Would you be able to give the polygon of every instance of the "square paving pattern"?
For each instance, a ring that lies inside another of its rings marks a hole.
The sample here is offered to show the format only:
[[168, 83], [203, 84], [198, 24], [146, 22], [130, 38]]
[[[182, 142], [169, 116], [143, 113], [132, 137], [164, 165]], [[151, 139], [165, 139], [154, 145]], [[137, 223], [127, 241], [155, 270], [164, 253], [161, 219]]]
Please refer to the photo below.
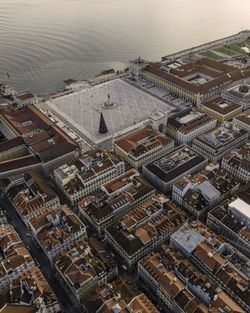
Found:
[[[160, 111], [165, 112], [171, 111], [171, 107], [163, 101], [133, 86], [121, 79], [116, 79], [111, 81], [94, 86], [54, 99], [50, 101], [57, 110], [62, 113], [64, 118], [68, 118], [71, 123], [78, 124], [82, 130], [84, 134], [88, 136], [94, 142], [104, 139], [110, 136], [118, 135], [120, 131], [147, 120], [151, 115]], [[108, 133], [103, 135], [99, 133], [100, 115], [102, 111], [108, 129]]]

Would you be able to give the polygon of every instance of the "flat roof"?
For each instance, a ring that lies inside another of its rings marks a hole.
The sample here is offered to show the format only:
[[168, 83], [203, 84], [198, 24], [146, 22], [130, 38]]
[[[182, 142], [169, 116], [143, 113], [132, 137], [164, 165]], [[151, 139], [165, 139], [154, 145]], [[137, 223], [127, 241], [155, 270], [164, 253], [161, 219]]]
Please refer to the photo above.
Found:
[[[80, 131], [93, 142], [96, 143], [106, 140], [111, 137], [121, 135], [139, 127], [143, 123], [147, 122], [149, 117], [160, 111], [166, 113], [171, 112], [171, 106], [150, 94], [130, 84], [122, 79], [115, 79], [113, 80], [80, 90], [51, 100], [46, 103], [51, 109], [55, 111], [70, 123], [74, 125]], [[108, 129], [108, 133], [104, 134], [99, 133], [100, 114], [102, 113]]]
[[249, 219], [250, 219], [250, 205], [244, 201], [239, 198], [235, 200], [229, 204], [229, 207], [232, 208], [245, 216]]
[[171, 235], [171, 241], [172, 245], [174, 240], [180, 246], [186, 250], [190, 255], [203, 240], [204, 242], [204, 237], [198, 232], [196, 230], [190, 229], [181, 228], [181, 229], [175, 232]]
[[145, 166], [145, 168], [151, 172], [160, 179], [167, 183], [178, 177], [190, 169], [205, 161], [206, 159], [195, 152], [189, 147], [185, 146], [180, 146], [170, 153], [162, 157], [156, 161]]
[[191, 112], [186, 115], [176, 119], [182, 124], [185, 124], [191, 122], [201, 116], [202, 116], [202, 113], [201, 113], [197, 111], [189, 111]]

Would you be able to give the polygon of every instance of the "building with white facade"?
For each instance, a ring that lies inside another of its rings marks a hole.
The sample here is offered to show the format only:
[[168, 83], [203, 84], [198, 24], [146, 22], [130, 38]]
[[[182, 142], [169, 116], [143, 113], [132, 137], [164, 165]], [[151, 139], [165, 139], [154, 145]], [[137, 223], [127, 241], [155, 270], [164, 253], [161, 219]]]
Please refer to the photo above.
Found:
[[236, 126], [246, 130], [250, 137], [250, 109], [247, 110], [236, 116], [233, 120], [233, 124], [236, 125]]
[[248, 313], [250, 306], [249, 294], [250, 296], [249, 281], [250, 277], [249, 273], [246, 269], [249, 265], [249, 259], [239, 252], [229, 244], [200, 222], [194, 222], [191, 224], [187, 224], [182, 227], [173, 234], [170, 239], [170, 243], [196, 266], [206, 277], [209, 276], [229, 295]]
[[0, 225], [0, 245], [1, 249], [0, 260], [0, 289], [4, 289], [8, 287], [14, 280], [19, 278], [25, 271], [34, 267], [35, 265], [34, 261], [31, 256], [28, 250], [26, 249], [17, 233], [16, 233], [14, 229], [10, 224]]
[[247, 183], [250, 182], [250, 142], [247, 142], [244, 146], [238, 149], [234, 149], [229, 152], [228, 154], [223, 157], [221, 164], [222, 168], [224, 169], [232, 175], [243, 183]]
[[155, 189], [135, 170], [133, 169], [128, 171], [114, 179], [102, 185], [100, 189], [79, 201], [78, 207], [80, 216], [86, 219], [94, 228], [100, 237], [106, 228], [118, 220], [131, 209], [141, 204], [146, 200], [155, 195]]
[[1, 183], [4, 192], [15, 208], [17, 212], [25, 224], [28, 225], [28, 221], [32, 218], [36, 216], [41, 213], [47, 209], [52, 208], [60, 208], [60, 201], [58, 196], [53, 189], [49, 186], [47, 182], [38, 172], [34, 171], [30, 171], [17, 178], [7, 178], [2, 180]]
[[237, 85], [232, 87], [222, 93], [222, 96], [230, 101], [234, 102], [242, 106], [243, 110], [248, 110], [250, 107], [250, 85], [248, 84], [239, 84]]
[[175, 114], [168, 118], [166, 128], [166, 132], [175, 139], [177, 143], [190, 143], [193, 139], [199, 135], [204, 133], [216, 127], [217, 120], [213, 118], [208, 114], [190, 110], [185, 110]]
[[119, 255], [128, 267], [131, 268], [143, 257], [151, 252], [166, 240], [168, 240], [171, 234], [183, 224], [187, 218], [186, 214], [182, 211], [164, 195], [160, 194], [154, 197], [150, 200], [146, 200], [142, 205], [132, 210], [128, 213], [118, 222], [110, 226], [106, 230], [106, 234], [109, 244], [117, 251]]
[[124, 173], [125, 169], [125, 163], [114, 154], [108, 150], [96, 149], [98, 150], [89, 151], [71, 164], [65, 164], [53, 171], [53, 178], [55, 182], [69, 200], [72, 205], [75, 205], [79, 200], [97, 190], [104, 183]]
[[117, 140], [113, 144], [115, 153], [132, 166], [137, 169], [157, 159], [163, 155], [170, 152], [174, 149], [174, 141], [171, 139], [163, 135], [158, 131], [154, 129], [148, 127], [135, 131], [128, 135]]
[[189, 63], [183, 64], [176, 62], [176, 66], [173, 66], [171, 61], [169, 66], [167, 62], [162, 63], [158, 62], [152, 63], [148, 63], [148, 65], [140, 69], [140, 76], [144, 79], [161, 88], [169, 90], [185, 100], [190, 101], [198, 105], [213, 96], [218, 95], [224, 90], [244, 82], [250, 75], [249, 69], [245, 69], [241, 70], [235, 67], [206, 58], [202, 58]]
[[[5, 311], [8, 312], [19, 313], [18, 305], [26, 305], [26, 309], [28, 306], [32, 306], [37, 309], [34, 313], [57, 313], [61, 312], [61, 308], [58, 300], [55, 294], [44, 277], [39, 268], [35, 267], [34, 268], [28, 269], [21, 274], [19, 278], [14, 280], [6, 289], [1, 290], [0, 294], [2, 298], [5, 298], [5, 301], [11, 304], [16, 305], [16, 307], [12, 307], [12, 311]], [[25, 309], [19, 311], [25, 313], [26, 313]], [[34, 312], [29, 310], [27, 313], [32, 313]]]
[[240, 184], [233, 176], [222, 170], [216, 169], [209, 170], [203, 170], [203, 171], [193, 175], [189, 175], [177, 180], [173, 187], [172, 192], [172, 199], [180, 206], [184, 208], [192, 214], [199, 218], [222, 201], [230, 196], [240, 188]]
[[93, 238], [88, 240], [79, 239], [70, 246], [59, 253], [54, 259], [54, 263], [61, 277], [68, 287], [73, 293], [78, 301], [80, 302], [89, 291], [95, 287], [111, 281], [118, 276], [118, 267], [114, 259], [104, 248], [100, 242]]
[[214, 118], [218, 120], [219, 123], [223, 123], [227, 121], [230, 121], [236, 116], [242, 112], [242, 106], [237, 102], [235, 103], [226, 99], [224, 99], [220, 96], [217, 96], [201, 104], [200, 108], [202, 111], [207, 113]]
[[145, 285], [156, 295], [158, 300], [167, 310], [171, 310], [171, 312], [185, 313], [194, 312], [234, 312], [241, 313], [245, 312], [235, 301], [233, 297], [231, 297], [222, 290], [217, 282], [204, 274], [193, 264], [170, 245], [163, 244], [158, 251], [147, 256], [138, 263], [138, 272], [140, 279], [142, 279]]
[[178, 147], [170, 153], [160, 158], [156, 161], [145, 166], [143, 166], [142, 171], [143, 175], [155, 186], [162, 192], [166, 193], [170, 191], [177, 180], [189, 174], [192, 174], [201, 170], [205, 167], [207, 163], [207, 159], [193, 151], [190, 147], [182, 145]]
[[53, 258], [61, 251], [67, 248], [74, 243], [77, 239], [82, 238], [86, 238], [86, 227], [72, 211], [65, 205], [58, 209], [49, 209], [39, 214], [35, 217], [29, 220], [29, 226], [31, 230], [33, 236], [44, 252], [52, 264]]
[[192, 147], [196, 152], [212, 161], [217, 161], [223, 158], [228, 152], [234, 148], [241, 147], [247, 142], [248, 138], [248, 132], [245, 130], [233, 125], [232, 123], [225, 123], [225, 124], [206, 133], [199, 136], [193, 140]]
[[239, 198], [238, 198], [233, 201], [227, 200], [222, 203], [218, 206], [209, 212], [207, 219], [207, 224], [210, 228], [219, 233], [224, 237], [231, 241], [234, 245], [244, 253], [250, 257], [250, 218], [249, 214], [250, 210], [250, 204]]

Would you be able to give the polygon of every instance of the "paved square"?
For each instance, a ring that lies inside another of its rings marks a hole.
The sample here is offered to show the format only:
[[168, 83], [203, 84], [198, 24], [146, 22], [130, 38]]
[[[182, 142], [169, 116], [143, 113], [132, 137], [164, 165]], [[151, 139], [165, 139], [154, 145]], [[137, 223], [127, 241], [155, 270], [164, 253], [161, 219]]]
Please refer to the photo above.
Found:
[[[56, 108], [58, 113], [69, 120], [69, 122], [79, 129], [94, 142], [99, 142], [111, 136], [119, 135], [121, 131], [142, 122], [147, 121], [148, 117], [157, 112], [168, 112], [172, 110], [169, 105], [155, 97], [133, 86], [121, 79], [116, 79], [111, 81], [94, 86], [51, 100], [49, 104], [52, 108]], [[108, 133], [103, 135], [99, 133], [100, 113], [102, 112], [108, 129]]]

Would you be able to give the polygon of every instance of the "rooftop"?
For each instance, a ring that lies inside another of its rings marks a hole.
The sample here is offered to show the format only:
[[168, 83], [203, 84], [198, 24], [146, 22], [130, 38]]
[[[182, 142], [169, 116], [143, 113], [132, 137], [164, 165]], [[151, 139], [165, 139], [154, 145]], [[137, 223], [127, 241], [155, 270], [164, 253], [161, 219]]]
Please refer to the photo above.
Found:
[[[0, 262], [0, 279], [2, 279], [6, 276], [12, 273], [13, 270], [22, 269], [26, 266], [33, 264], [33, 260], [28, 250], [24, 246], [20, 238], [11, 225], [7, 224], [0, 227], [0, 245], [1, 249]], [[23, 271], [20, 271], [20, 275], [21, 273]]]
[[29, 222], [33, 229], [38, 240], [45, 249], [49, 252], [53, 251], [56, 246], [61, 246], [67, 240], [71, 238], [77, 238], [77, 234], [86, 228], [85, 226], [73, 212], [65, 205], [58, 209], [49, 209], [39, 214], [35, 217], [30, 219]]
[[191, 224], [187, 223], [178, 230], [171, 235], [170, 241], [172, 245], [178, 249], [182, 249], [188, 254], [192, 254], [195, 249], [204, 241], [210, 245], [211, 247], [215, 247], [216, 250], [221, 247], [224, 241], [207, 227], [199, 221], [191, 223]]
[[[192, 258], [196, 259], [201, 263], [209, 270], [211, 274], [217, 277], [221, 281], [223, 285], [230, 289], [249, 306], [250, 302], [249, 298], [250, 290], [248, 287], [249, 281], [247, 277], [240, 266], [235, 266], [225, 252], [225, 246], [227, 245], [221, 237], [217, 235], [199, 221], [191, 224], [185, 224], [171, 236], [171, 244], [179, 251], [189, 258], [192, 253]], [[186, 248], [191, 245], [191, 250]], [[200, 234], [203, 238], [202, 240]]]
[[187, 134], [193, 131], [198, 128], [199, 128], [208, 123], [209, 123], [215, 119], [211, 118], [208, 114], [199, 112], [194, 110], [187, 109], [187, 110], [182, 111], [175, 114], [168, 118], [167, 125], [169, 127], [173, 129], [182, 133]]
[[237, 193], [237, 196], [241, 199], [245, 201], [246, 203], [250, 204], [250, 183], [247, 184], [241, 187]]
[[53, 304], [58, 303], [58, 300], [53, 291], [44, 277], [39, 268], [36, 267], [31, 269], [24, 271], [20, 277], [12, 283], [9, 291], [11, 295], [12, 302], [17, 302], [31, 304], [35, 305], [40, 297], [44, 302], [45, 306], [49, 306]]
[[1, 162], [0, 163], [0, 173], [7, 173], [10, 171], [21, 169], [29, 168], [31, 166], [35, 166], [40, 164], [41, 162], [41, 160], [39, 156], [35, 155], [29, 155]]
[[54, 262], [66, 278], [75, 289], [80, 289], [87, 280], [95, 278], [102, 277], [104, 273], [114, 270], [117, 265], [114, 259], [104, 248], [98, 240], [91, 238], [93, 239], [87, 240], [79, 239], [68, 248], [59, 253], [54, 259]]
[[205, 160], [202, 156], [199, 155], [187, 146], [180, 146], [170, 153], [154, 162], [146, 166], [147, 169], [153, 173], [162, 180], [168, 182], [172, 180], [188, 170], [199, 164]]
[[130, 206], [141, 198], [152, 192], [154, 189], [139, 173], [132, 169], [124, 174], [113, 180], [103, 185], [100, 190], [82, 199], [79, 203], [79, 208], [85, 211], [90, 217], [95, 219], [96, 221], [100, 221], [106, 218], [110, 217], [117, 212], [119, 212], [119, 209], [125, 205]]
[[[53, 190], [39, 173], [34, 171], [29, 171], [17, 180], [8, 178], [2, 180], [1, 183], [2, 186], [15, 207], [23, 217], [42, 208], [49, 202], [58, 198], [57, 194]], [[59, 198], [58, 201], [59, 204]]]
[[106, 313], [112, 313], [116, 312], [127, 313], [127, 312], [136, 313], [140, 312], [147, 313], [159, 313], [158, 311], [149, 299], [143, 294], [138, 290], [134, 282], [128, 280], [128, 278], [122, 276], [116, 280], [111, 283], [102, 285], [94, 289], [88, 293], [85, 297], [83, 301], [85, 306], [89, 312], [97, 312], [102, 308], [101, 312]]
[[239, 121], [250, 126], [250, 109], [248, 110], [247, 110], [236, 116], [234, 119]]
[[158, 284], [158, 289], [167, 294], [182, 309], [187, 313], [196, 312], [202, 312], [206, 313], [211, 312], [226, 312], [224, 310], [226, 306], [233, 312], [243, 313], [244, 312], [233, 299], [221, 290], [216, 282], [198, 270], [190, 261], [186, 259], [178, 252], [174, 250], [172, 246], [163, 244], [157, 253], [153, 253], [141, 261], [140, 264]]
[[241, 214], [245, 216], [246, 220], [249, 220], [250, 222], [250, 204], [247, 203], [239, 198], [237, 198], [237, 199], [230, 203], [229, 206], [231, 208], [236, 211], [237, 211]]
[[15, 95], [15, 98], [19, 99], [19, 100], [23, 101], [34, 98], [35, 96], [30, 92], [26, 92], [24, 93], [17, 93], [19, 94]]
[[138, 130], [114, 142], [115, 146], [116, 145], [123, 150], [134, 157], [138, 157], [148, 152], [152, 149], [156, 148], [157, 146], [161, 147], [171, 143], [172, 141], [173, 140], [163, 135], [158, 131], [156, 129], [148, 128], [144, 128], [139, 130]]
[[194, 141], [199, 141], [206, 145], [211, 147], [214, 149], [218, 150], [222, 148], [241, 137], [248, 133], [247, 132], [247, 131], [236, 126], [235, 126], [231, 123], [227, 122], [227, 123], [207, 132], [207, 133], [198, 136]]
[[[13, 149], [19, 146], [24, 145], [25, 145], [25, 143], [24, 139], [20, 136], [18, 137], [16, 137], [5, 141], [0, 143], [0, 153], [6, 152], [11, 149]], [[28, 155], [28, 151], [26, 154]]]
[[214, 111], [222, 115], [226, 115], [236, 110], [241, 108], [242, 107], [238, 104], [228, 100], [221, 98], [223, 97], [217, 96], [210, 100], [203, 103], [202, 102], [202, 106]]
[[208, 170], [206, 169], [196, 174], [192, 175], [188, 175], [176, 181], [175, 186], [182, 191], [182, 196], [184, 201], [187, 201], [188, 205], [195, 209], [199, 211], [207, 207], [211, 208], [212, 203], [217, 203], [221, 196], [223, 195], [225, 196], [240, 185], [238, 181], [232, 176], [224, 170], [215, 168]]
[[[233, 232], [243, 239], [244, 240], [249, 243], [250, 241], [250, 230], [248, 225], [237, 219], [237, 216], [236, 216], [229, 211], [229, 204], [230, 202], [231, 201], [227, 200], [209, 212], [209, 214], [218, 220]], [[233, 212], [233, 208], [232, 206], [232, 210]]]
[[232, 87], [225, 92], [225, 94], [227, 94], [231, 95], [235, 98], [241, 99], [240, 100], [248, 103], [250, 100], [250, 85], [238, 85], [233, 87]]
[[30, 148], [32, 152], [40, 157], [42, 161], [46, 162], [73, 151], [77, 148], [77, 144], [61, 130], [56, 126], [39, 110], [33, 105], [27, 105], [20, 108], [11, 105], [2, 107], [1, 108], [0, 112], [2, 117], [6, 122], [10, 128], [14, 130], [17, 136], [22, 136], [25, 142], [26, 146]]
[[247, 278], [244, 273], [242, 273], [233, 266], [229, 261], [207, 244], [204, 242], [199, 245], [193, 253], [194, 257], [208, 269], [213, 275], [217, 277], [225, 287], [234, 292], [234, 294], [244, 302], [249, 308], [250, 304], [249, 296], [250, 296], [249, 282]]
[[124, 187], [128, 187], [126, 188], [128, 189], [134, 185], [135, 188], [137, 188], [144, 184], [149, 186], [152, 187], [144, 178], [138, 174], [140, 173], [135, 170], [136, 169], [132, 169], [117, 177], [111, 180], [104, 184], [103, 185], [102, 190], [106, 191], [108, 194], [112, 194], [116, 192], [119, 192], [120, 189], [124, 189]]
[[244, 146], [238, 149], [234, 149], [229, 152], [223, 159], [224, 161], [229, 163], [229, 165], [233, 166], [235, 169], [241, 167], [248, 171], [250, 171], [250, 142], [247, 142]]
[[53, 172], [53, 173], [65, 188], [69, 194], [73, 194], [77, 191], [83, 189], [88, 182], [94, 179], [98, 176], [108, 172], [115, 168], [119, 164], [125, 163], [120, 159], [113, 153], [107, 150], [102, 149], [98, 149], [89, 151], [72, 162], [62, 165]]
[[242, 78], [250, 76], [250, 70], [247, 68], [243, 70], [240, 70], [232, 66], [228, 65], [206, 58], [201, 58], [199, 60], [173, 68], [169, 68], [166, 66], [158, 62], [156, 63], [151, 63], [143, 70], [150, 73], [185, 89], [194, 93], [206, 94], [212, 89], [216, 88], [221, 85], [227, 83], [233, 82], [242, 79]]
[[37, 308], [36, 310], [35, 306], [30, 305], [18, 304], [8, 304], [10, 303], [6, 304], [0, 309], [0, 313], [33, 313], [37, 313]]
[[[114, 224], [107, 228], [107, 232], [112, 236], [114, 241], [119, 245], [121, 249], [131, 256], [136, 253], [151, 242], [162, 236], [167, 232], [171, 231], [179, 227], [184, 222], [187, 217], [186, 214], [173, 204], [169, 199], [162, 195], [156, 197], [156, 201], [152, 198], [153, 201], [147, 200], [139, 207], [132, 210], [121, 219], [118, 223]], [[142, 219], [143, 212], [147, 215]]]

